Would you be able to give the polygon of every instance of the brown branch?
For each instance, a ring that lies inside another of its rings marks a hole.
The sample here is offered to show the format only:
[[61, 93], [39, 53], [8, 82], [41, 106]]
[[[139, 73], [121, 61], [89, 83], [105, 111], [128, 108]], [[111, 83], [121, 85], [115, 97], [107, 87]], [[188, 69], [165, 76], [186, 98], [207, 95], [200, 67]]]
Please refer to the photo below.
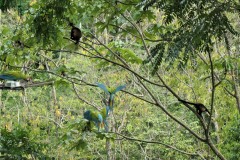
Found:
[[156, 103], [150, 101], [143, 98], [141, 98], [141, 97], [127, 91], [123, 90], [121, 91], [124, 92], [134, 97], [146, 102], [153, 105], [156, 105]]
[[[106, 61], [119, 66], [122, 67], [122, 68], [127, 70], [134, 74], [135, 76], [140, 78], [145, 81], [156, 86], [162, 87], [166, 87], [163, 85], [161, 85], [151, 81], [145, 78], [136, 72], [131, 69], [130, 67], [126, 67], [125, 65], [121, 64], [106, 58], [105, 57], [96, 55], [95, 57], [91, 57], [93, 58], [97, 58], [102, 59]], [[82, 47], [85, 51], [90, 52], [90, 51], [83, 47]], [[96, 49], [92, 47], [92, 50], [93, 48], [95, 52], [99, 53]], [[89, 45], [88, 43], [87, 45]]]
[[[148, 93], [153, 98], [156, 103], [155, 105], [162, 109], [165, 113], [175, 121], [185, 128], [186, 129], [191, 133], [197, 138], [202, 141], [205, 141], [205, 139], [204, 139], [199, 136], [189, 128], [172, 115], [160, 104], [151, 92], [141, 81], [142, 79], [145, 80], [145, 81], [158, 86], [161, 87], [165, 87], [168, 85], [159, 85], [148, 80], [144, 78], [132, 70], [128, 66], [128, 65], [123, 62], [125, 61], [122, 61], [124, 65], [118, 63], [108, 59], [102, 56], [101, 55], [95, 48], [88, 44], [96, 53], [98, 53], [99, 56], [96, 57], [99, 58], [111, 63], [119, 66], [129, 71], [134, 74], [144, 88]], [[85, 51], [92, 53], [89, 51], [85, 48], [81, 46]], [[187, 106], [194, 112], [194, 111], [188, 104]], [[170, 86], [169, 88], [172, 92], [173, 93], [178, 97], [171, 89]], [[103, 44], [99, 41], [97, 42], [99, 42], [106, 47], [107, 47], [107, 46]], [[116, 55], [119, 59], [120, 60], [122, 59], [117, 55]], [[123, 14], [124, 18], [126, 17]], [[202, 121], [201, 122], [204, 124], [202, 119]], [[82, 42], [85, 44], [87, 43]], [[112, 52], [111, 49], [110, 52]], [[115, 54], [114, 51], [113, 54]], [[164, 82], [163, 79], [162, 82]], [[201, 118], [199, 118], [200, 120], [201, 120]], [[142, 39], [144, 40], [143, 37]], [[149, 52], [148, 49], [147, 51]], [[141, 33], [140, 35], [142, 35]], [[110, 48], [106, 48], [108, 49]], [[130, 22], [131, 24], [131, 21]], [[145, 46], [146, 48], [146, 45]]]
[[213, 108], [214, 102], [215, 88], [215, 84], [214, 69], [213, 64], [211, 56], [210, 50], [208, 47], [207, 52], [207, 53], [209, 57], [210, 66], [211, 74], [211, 79], [212, 87], [211, 92], [212, 90], [211, 95], [211, 102], [210, 106], [211, 106], [210, 112], [210, 116], [209, 121], [207, 127], [207, 132], [206, 134], [208, 135], [206, 135], [208, 138], [210, 127], [211, 122], [212, 118]]
[[[164, 87], [164, 85], [161, 85], [153, 82], [145, 78], [136, 72], [134, 71], [122, 60], [123, 64], [124, 62], [126, 66], [123, 65], [114, 61], [108, 59], [102, 56], [100, 56], [101, 54], [93, 47], [89, 44], [84, 42], [80, 42], [87, 45], [93, 49], [97, 54], [98, 52], [98, 55], [95, 55], [90, 52], [90, 51], [85, 48], [81, 46], [80, 47], [82, 48], [90, 54], [94, 55], [95, 56], [90, 56], [85, 54], [81, 54], [81, 53], [75, 51], [61, 50], [45, 49], [40, 49], [43, 50], [47, 51], [64, 52], [77, 54], [79, 55], [90, 58], [97, 58], [102, 59], [106, 61], [119, 66], [129, 71], [138, 77], [139, 77], [145, 81], [149, 83], [160, 87]], [[120, 57], [116, 54], [109, 48], [108, 48], [111, 52], [119, 58], [121, 59], [121, 57]], [[63, 37], [66, 39], [70, 40], [69, 38]], [[85, 81], [84, 83], [86, 83]]]
[[[84, 81], [85, 80], [80, 79], [76, 77], [63, 76], [56, 73], [52, 71], [42, 70], [34, 69], [29, 67], [25, 67], [25, 68], [35, 72], [48, 73], [56, 76], [66, 80], [72, 83], [74, 83], [79, 85], [83, 85], [96, 86], [92, 84]], [[10, 66], [12, 67], [19, 68], [23, 68], [20, 66]], [[79, 81], [83, 83], [79, 83], [72, 80], [74, 80]]]
[[54, 81], [46, 81], [44, 82], [40, 82], [28, 83], [30, 84], [27, 83], [23, 85], [24, 88], [33, 87], [37, 87], [47, 85], [53, 85], [54, 83]]
[[128, 137], [122, 134], [114, 132], [107, 132], [109, 133], [116, 134], [122, 137], [127, 140], [131, 141], [135, 141], [144, 143], [159, 144], [165, 146], [167, 148], [169, 148], [181, 153], [191, 156], [200, 156], [196, 153], [189, 153], [179, 149], [173, 146], [166, 144], [162, 142], [156, 141], [150, 141], [138, 139], [134, 138]]
[[[157, 106], [165, 113], [171, 118], [182, 126], [198, 139], [204, 142], [206, 141], [206, 140], [202, 138], [193, 131], [179, 120], [176, 118], [165, 109], [166, 108], [162, 106], [147, 88], [141, 81], [140, 82], [143, 86], [148, 92], [155, 101]], [[143, 44], [143, 45], [148, 55], [150, 56], [150, 54], [149, 49], [148, 49], [144, 39], [143, 34], [140, 28], [129, 19], [123, 14], [119, 13], [137, 30], [142, 40]], [[165, 82], [157, 72], [157, 75], [160, 80], [165, 88], [169, 91], [178, 99], [180, 99], [180, 98]], [[205, 128], [206, 128], [203, 120], [195, 111], [194, 109], [187, 104], [184, 105], [192, 111], [192, 112], [196, 114], [200, 121], [204, 129]], [[151, 59], [151, 63], [153, 64], [153, 62]]]
[[222, 160], [225, 160], [225, 158], [217, 149], [213, 143], [210, 137], [209, 132], [212, 119], [213, 108], [214, 102], [215, 88], [215, 84], [214, 69], [212, 60], [210, 50], [211, 49], [207, 48], [207, 52], [209, 57], [211, 72], [211, 76], [212, 82], [211, 80], [212, 86], [211, 102], [211, 105], [210, 116], [209, 121], [207, 127], [206, 133], [207, 143], [210, 147], [213, 152]]

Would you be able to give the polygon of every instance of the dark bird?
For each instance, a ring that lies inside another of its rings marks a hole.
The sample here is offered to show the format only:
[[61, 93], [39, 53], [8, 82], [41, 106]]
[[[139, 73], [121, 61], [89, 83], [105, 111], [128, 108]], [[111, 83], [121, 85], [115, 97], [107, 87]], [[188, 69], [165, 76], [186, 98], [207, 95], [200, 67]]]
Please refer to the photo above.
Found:
[[69, 24], [72, 28], [71, 31], [71, 35], [70, 36], [72, 40], [76, 41], [75, 44], [78, 44], [80, 40], [81, 36], [82, 38], [82, 33], [80, 29], [74, 26], [73, 23], [69, 23]]
[[198, 114], [202, 117], [202, 113], [205, 112], [207, 112], [210, 116], [210, 113], [206, 107], [201, 103], [198, 103], [188, 102], [184, 100], [178, 99], [180, 102], [185, 103], [192, 105], [196, 108]]

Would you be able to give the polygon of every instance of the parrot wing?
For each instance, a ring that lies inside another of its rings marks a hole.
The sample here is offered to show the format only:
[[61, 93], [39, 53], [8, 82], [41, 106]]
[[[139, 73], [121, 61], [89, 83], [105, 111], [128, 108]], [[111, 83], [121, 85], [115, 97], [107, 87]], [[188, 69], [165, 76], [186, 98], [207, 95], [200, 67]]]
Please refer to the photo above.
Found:
[[98, 115], [98, 120], [101, 124], [103, 122], [103, 118], [101, 114], [99, 112]]
[[[110, 100], [113, 101], [114, 95], [115, 93], [121, 90], [127, 86], [125, 85], [121, 85], [119, 86], [112, 92], [111, 92], [110, 96]], [[114, 104], [113, 103], [113, 102], [108, 102], [110, 103]], [[109, 105], [112, 106], [111, 104]]]
[[0, 77], [1, 80], [19, 80], [17, 78], [10, 75], [5, 74], [1, 74]]
[[6, 78], [3, 80], [28, 80], [29, 78], [29, 77], [21, 72], [17, 71], [9, 71], [7, 72], [6, 72], [0, 75], [1, 79]]
[[98, 83], [97, 82], [97, 86], [103, 90], [107, 93], [110, 94], [108, 90], [104, 84]]
[[119, 91], [125, 88], [127, 86], [125, 85], [121, 85], [119, 86], [111, 93], [114, 94]]

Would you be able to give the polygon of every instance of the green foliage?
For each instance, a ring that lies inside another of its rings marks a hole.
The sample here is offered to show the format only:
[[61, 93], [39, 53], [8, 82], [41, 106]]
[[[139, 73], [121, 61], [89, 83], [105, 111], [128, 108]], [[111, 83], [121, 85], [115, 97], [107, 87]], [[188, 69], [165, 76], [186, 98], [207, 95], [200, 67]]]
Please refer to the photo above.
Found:
[[47, 42], [51, 41], [53, 45], [57, 43], [60, 44], [61, 41], [58, 40], [62, 39], [63, 34], [62, 33], [62, 29], [59, 28], [58, 25], [62, 25], [66, 26], [69, 22], [66, 16], [66, 12], [69, 12], [71, 7], [69, 1], [62, 1], [52, 0], [50, 1], [43, 1], [35, 3], [30, 10], [28, 14], [35, 15], [30, 17], [29, 17], [28, 21], [33, 23], [30, 30], [34, 35], [37, 39], [38, 43], [41, 42], [45, 45], [50, 44]]
[[[142, 62], [142, 60], [138, 57], [134, 51], [130, 49], [125, 47], [125, 46], [129, 45], [121, 41], [116, 41], [108, 44], [108, 47], [112, 50], [110, 51], [103, 47], [99, 47], [98, 52], [104, 54], [106, 58], [110, 58], [108, 59], [115, 61], [119, 63], [122, 61], [118, 60], [118, 56], [127, 62], [133, 64], [141, 64]], [[108, 66], [110, 63], [104, 60], [99, 62], [99, 67], [101, 67]], [[114, 52], [117, 56], [113, 54], [112, 52]]]
[[162, 44], [159, 44], [157, 45], [152, 49], [150, 53], [151, 53], [150, 57], [149, 55], [147, 59], [143, 61], [143, 64], [149, 63], [151, 62], [153, 68], [152, 70], [152, 74], [154, 74], [158, 69], [158, 68], [161, 64], [163, 59], [165, 48], [166, 47]]
[[[95, 130], [92, 130], [92, 129], [94, 125], [93, 123], [89, 123], [91, 125], [89, 126], [88, 126], [88, 122], [85, 119], [81, 118], [82, 119], [78, 118], [75, 121], [71, 122], [71, 124], [69, 126], [68, 132], [61, 137], [61, 143], [66, 145], [69, 150], [84, 150], [88, 146], [88, 142], [87, 141], [84, 137], [84, 135], [88, 133], [88, 132], [92, 132], [98, 134], [98, 132], [95, 128]], [[91, 127], [89, 128], [85, 129], [87, 128], [86, 127]]]
[[226, 155], [228, 159], [232, 160], [239, 159], [240, 157], [240, 152], [239, 154], [240, 146], [240, 138], [239, 134], [240, 130], [240, 121], [239, 116], [236, 112], [236, 115], [233, 116], [231, 121], [226, 122], [226, 124], [223, 128], [224, 133], [223, 136], [224, 142], [220, 145], [223, 151], [227, 151]]
[[[180, 2], [181, 1], [150, 0], [152, 1], [146, 1], [142, 5], [144, 6], [143, 11], [152, 8], [156, 8], [163, 12], [165, 16], [164, 22], [166, 25], [175, 26], [174, 30], [161, 35], [162, 39], [169, 41], [167, 46], [164, 41], [157, 44], [151, 51], [151, 56], [147, 58], [155, 59], [154, 64], [153, 72], [157, 72], [157, 66], [161, 65], [163, 50], [167, 57], [171, 57], [170, 61], [171, 60], [179, 57], [180, 52], [183, 50], [187, 53], [185, 56], [192, 54], [197, 51], [206, 51], [206, 49], [213, 46], [214, 39], [224, 39], [225, 34], [229, 32], [234, 35], [238, 35], [238, 32], [233, 27], [227, 14], [235, 12], [239, 15], [239, 10], [237, 10], [235, 6], [240, 6], [234, 2], [229, 2], [223, 3], [216, 1], [206, 1], [188, 0]], [[158, 51], [159, 46], [165, 46], [162, 50]], [[189, 60], [186, 56], [183, 60]]]
[[20, 16], [21, 16], [25, 13], [28, 8], [28, 4], [30, 0], [2, 0], [0, 3], [0, 9], [4, 12], [8, 10], [8, 9], [12, 9], [13, 8], [17, 9], [19, 17]]
[[17, 6], [17, 2], [16, 4], [17, 1], [13, 0], [2, 0], [0, 3], [0, 8], [2, 11], [6, 11], [7, 9], [12, 8]]
[[42, 151], [46, 148], [45, 147], [43, 144], [33, 141], [35, 140], [31, 138], [29, 133], [30, 131], [21, 127], [22, 126], [18, 126], [13, 129], [14, 130], [9, 131], [7, 128], [1, 129], [0, 146], [0, 151], [2, 155], [5, 159], [29, 159], [30, 157], [39, 158], [39, 159], [44, 158], [50, 158], [45, 155], [44, 155]]
[[61, 79], [57, 80], [55, 80], [54, 83], [56, 86], [62, 86], [66, 88], [70, 86], [68, 85], [70, 85], [68, 81]]
[[[200, 121], [188, 108], [178, 102], [170, 92], [174, 91], [181, 98], [203, 103], [210, 109], [211, 97], [211, 80], [209, 59], [203, 52], [210, 47], [213, 62], [215, 82], [219, 84], [215, 92], [214, 107], [217, 116], [212, 117], [222, 130], [211, 129], [210, 137], [214, 139], [219, 133], [220, 139], [216, 146], [221, 148], [222, 152], [227, 158], [238, 159], [237, 119], [230, 118], [225, 128], [224, 121], [231, 115], [236, 114], [236, 109], [234, 91], [234, 83], [239, 77], [239, 42], [235, 36], [238, 24], [238, 2], [206, 1], [187, 0], [183, 1], [163, 0], [130, 1], [80, 0], [69, 0], [65, 1], [53, 0], [31, 1], [22, 15], [17, 11], [16, 4], [9, 4], [14, 1], [0, 1], [8, 5], [1, 16], [0, 36], [1, 40], [0, 61], [1, 71], [10, 70], [23, 70], [32, 75], [34, 82], [53, 80], [55, 86], [46, 86], [27, 88], [24, 93], [6, 90], [0, 91], [0, 123], [3, 127], [9, 122], [17, 122], [27, 129], [3, 131], [3, 141], [10, 148], [8, 152], [4, 150], [5, 156], [28, 158], [36, 152], [35, 159], [45, 155], [59, 159], [106, 159], [109, 152], [112, 159], [200, 159], [199, 156], [190, 156], [168, 148], [163, 145], [139, 142], [145, 140], [163, 143], [172, 146], [190, 154], [201, 153], [205, 159], [216, 156], [209, 149], [208, 145], [195, 137], [181, 125], [172, 119], [173, 116], [201, 137], [205, 137]], [[109, 118], [109, 133], [98, 132], [93, 123], [87, 124], [83, 117], [84, 112], [93, 106], [101, 110], [105, 105], [102, 100], [108, 98], [106, 94], [96, 88], [96, 82], [102, 82], [109, 86], [115, 86], [119, 84], [127, 84], [126, 92], [121, 92], [115, 96], [115, 107]], [[71, 29], [67, 24], [71, 21], [82, 30], [83, 34], [80, 45], [76, 45], [70, 41], [69, 33]], [[168, 88], [158, 86], [163, 84], [159, 78], [153, 74], [158, 71]], [[19, 40], [25, 45], [19, 47], [14, 43]], [[154, 105], [156, 99], [163, 107], [163, 113], [161, 107]], [[119, 60], [120, 56], [128, 65]], [[169, 112], [172, 116], [166, 115], [165, 110]], [[123, 138], [121, 134], [131, 139]]]

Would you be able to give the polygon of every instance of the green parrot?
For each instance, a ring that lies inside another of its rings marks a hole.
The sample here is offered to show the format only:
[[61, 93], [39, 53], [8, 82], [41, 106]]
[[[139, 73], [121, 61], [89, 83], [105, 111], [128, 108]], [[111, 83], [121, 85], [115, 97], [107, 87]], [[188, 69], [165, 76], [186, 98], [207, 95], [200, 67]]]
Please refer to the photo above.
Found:
[[102, 115], [100, 113], [90, 110], [88, 110], [84, 112], [84, 118], [91, 122], [94, 122], [99, 132], [99, 129], [104, 127], [104, 124]]
[[108, 102], [109, 110], [112, 111], [114, 106], [113, 104], [114, 102], [114, 97], [117, 92], [125, 88], [127, 86], [125, 85], [121, 85], [117, 87], [114, 89], [107, 89], [107, 88], [104, 84], [98, 83], [97, 82], [97, 86], [102, 89], [108, 94], [110, 95], [109, 98]]
[[30, 79], [31, 78], [27, 75], [26, 75], [19, 71], [7, 71], [0, 74], [0, 79], [3, 80], [7, 80], [16, 81], [20, 80], [29, 81]]
[[103, 84], [97, 83], [97, 86], [102, 89], [108, 94], [109, 94], [109, 98], [107, 103], [105, 107], [101, 110], [101, 112], [103, 119], [105, 131], [108, 132], [108, 127], [107, 118], [109, 114], [110, 111], [113, 111], [114, 104], [113, 106], [114, 101], [114, 97], [116, 93], [117, 92], [123, 89], [124, 87], [125, 89], [125, 85], [121, 85], [114, 89], [107, 89], [107, 87]]

